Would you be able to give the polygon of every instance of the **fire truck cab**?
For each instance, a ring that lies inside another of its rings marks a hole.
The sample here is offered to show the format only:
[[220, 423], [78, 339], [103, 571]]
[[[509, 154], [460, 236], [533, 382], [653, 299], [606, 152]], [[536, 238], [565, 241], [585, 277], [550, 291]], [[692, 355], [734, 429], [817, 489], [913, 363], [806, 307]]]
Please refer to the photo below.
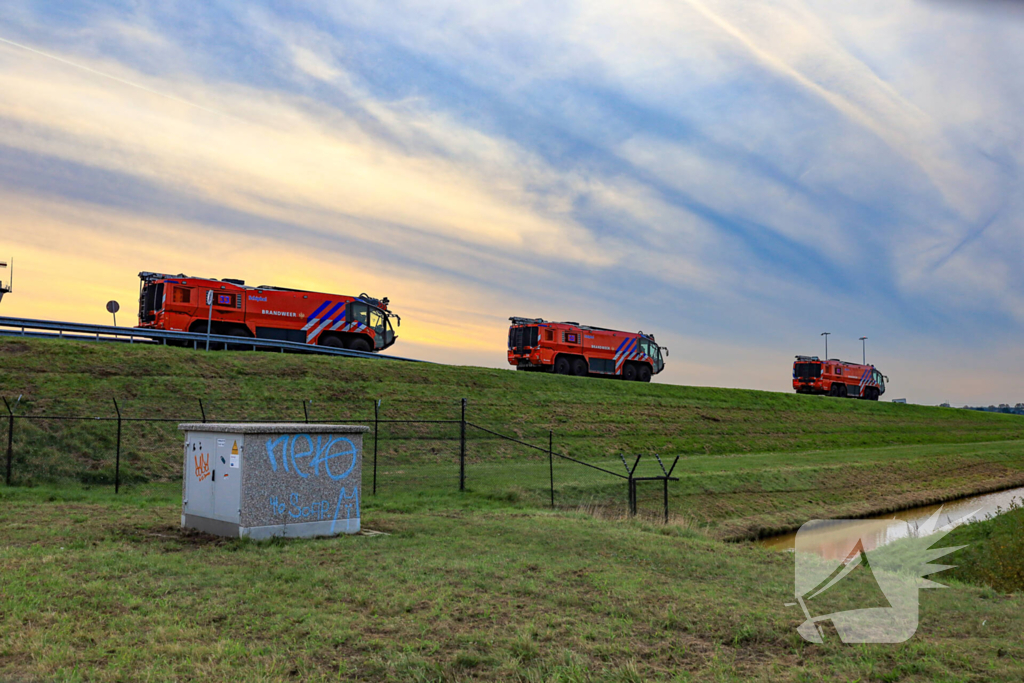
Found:
[[[188, 276], [141, 272], [140, 277], [139, 327], [205, 333], [210, 319], [210, 331], [215, 334], [305, 343], [364, 351], [380, 351], [392, 345], [397, 339], [390, 319], [400, 325], [400, 318], [388, 310], [388, 298], [378, 299], [362, 294], [357, 297], [267, 286], [248, 287], [243, 280], [196, 278]], [[212, 291], [212, 306], [206, 304]]]
[[666, 357], [669, 349], [657, 345], [653, 334], [634, 333], [580, 325], [574, 322], [552, 322], [541, 319], [512, 317], [508, 341], [508, 360], [517, 370], [554, 372], [558, 374], [584, 376], [608, 376], [647, 382], [664, 368], [663, 352]]
[[797, 355], [793, 367], [793, 387], [797, 393], [815, 394], [876, 400], [885, 392], [885, 383], [889, 379], [872, 365], [864, 365], [846, 362], [836, 359], [821, 360], [816, 356], [801, 356]]

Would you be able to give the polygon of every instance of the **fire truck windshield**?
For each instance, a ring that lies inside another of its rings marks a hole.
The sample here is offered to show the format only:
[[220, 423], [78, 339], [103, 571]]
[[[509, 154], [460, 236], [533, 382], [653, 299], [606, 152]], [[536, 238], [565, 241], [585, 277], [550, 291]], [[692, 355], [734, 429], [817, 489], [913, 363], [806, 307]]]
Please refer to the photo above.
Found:
[[524, 353], [527, 348], [534, 348], [539, 344], [538, 326], [512, 326], [509, 332], [509, 348], [518, 354]]
[[640, 350], [651, 358], [654, 372], [659, 372], [663, 367], [663, 361], [661, 357], [660, 348], [654, 341], [646, 339], [641, 339], [639, 343]]
[[387, 316], [384, 312], [379, 309], [374, 307], [369, 307], [369, 321], [368, 326], [374, 330], [375, 340], [375, 347], [379, 349], [384, 348], [389, 345], [393, 339], [394, 334]]
[[150, 322], [156, 319], [156, 313], [163, 308], [164, 288], [164, 283], [160, 282], [158, 283], [144, 283], [141, 288], [139, 317], [141, 323]]
[[821, 364], [814, 362], [799, 362], [794, 364], [794, 377], [799, 379], [808, 378], [819, 378], [821, 375]]

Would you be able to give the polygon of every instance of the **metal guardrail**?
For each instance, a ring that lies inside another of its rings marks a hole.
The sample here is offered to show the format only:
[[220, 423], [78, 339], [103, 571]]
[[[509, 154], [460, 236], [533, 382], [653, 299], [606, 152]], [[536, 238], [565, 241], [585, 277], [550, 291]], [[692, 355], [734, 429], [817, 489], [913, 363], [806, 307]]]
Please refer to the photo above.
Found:
[[286, 341], [201, 333], [192, 333], [132, 327], [120, 327], [0, 316], [0, 336], [21, 336], [33, 338], [55, 338], [94, 341], [168, 345], [168, 342], [205, 350], [207, 339], [213, 345], [240, 350], [259, 349], [328, 355], [420, 362], [424, 361], [375, 353]]

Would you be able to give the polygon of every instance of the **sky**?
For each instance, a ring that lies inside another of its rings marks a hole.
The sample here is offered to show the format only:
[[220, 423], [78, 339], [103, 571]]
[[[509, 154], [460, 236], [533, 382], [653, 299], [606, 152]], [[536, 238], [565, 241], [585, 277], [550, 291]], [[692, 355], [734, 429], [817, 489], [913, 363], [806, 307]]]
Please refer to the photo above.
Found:
[[1024, 118], [1024, 10], [1009, 2], [772, 0], [519, 1], [397, 0], [390, 2], [5, 2], [0, 19], [0, 258], [15, 258], [15, 290], [0, 303], [1, 315], [107, 323], [106, 301], [119, 300], [125, 325], [136, 308], [139, 270], [174, 273], [388, 298], [402, 319], [395, 355], [504, 368], [508, 316], [528, 316], [653, 333], [671, 351], [658, 382], [790, 391], [793, 355], [825, 353], [821, 332], [829, 331], [829, 356], [860, 362], [864, 335], [868, 359], [890, 378], [886, 397], [921, 403], [985, 404], [1024, 401], [1021, 335], [1024, 330]]

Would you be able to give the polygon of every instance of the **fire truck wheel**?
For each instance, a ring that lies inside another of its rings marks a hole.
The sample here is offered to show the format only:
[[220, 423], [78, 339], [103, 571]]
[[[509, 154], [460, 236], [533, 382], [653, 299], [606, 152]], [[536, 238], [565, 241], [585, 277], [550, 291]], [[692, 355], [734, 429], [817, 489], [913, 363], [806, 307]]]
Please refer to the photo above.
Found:
[[637, 369], [635, 365], [631, 363], [627, 363], [623, 368], [623, 379], [627, 381], [635, 381], [637, 378]]
[[638, 377], [639, 381], [644, 382], [650, 382], [652, 377], [652, 373], [650, 367], [642, 364], [638, 372]]
[[324, 346], [335, 348], [344, 348], [344, 344], [342, 340], [335, 335], [331, 334], [332, 335], [327, 335], [322, 338], [319, 343]]
[[840, 385], [837, 383], [833, 383], [829, 391], [829, 395], [835, 397], [840, 397]]
[[571, 371], [571, 364], [569, 360], [562, 356], [558, 356], [554, 365], [554, 373], [562, 375], [569, 375]]
[[349, 343], [349, 349], [358, 351], [367, 352], [371, 350], [368, 342], [364, 339], [360, 338], [357, 338]]
[[[247, 338], [250, 336], [248, 330], [243, 327], [232, 327], [226, 332], [227, 336]], [[245, 350], [251, 348], [251, 346], [240, 345], [236, 344], [227, 344], [227, 350]]]
[[578, 358], [573, 360], [572, 367], [572, 371], [575, 376], [585, 376], [588, 374], [589, 370], [587, 362], [583, 358]]
[[848, 396], [848, 392], [847, 388], [845, 384], [841, 385], [840, 386], [840, 397], [845, 398], [849, 397]]

